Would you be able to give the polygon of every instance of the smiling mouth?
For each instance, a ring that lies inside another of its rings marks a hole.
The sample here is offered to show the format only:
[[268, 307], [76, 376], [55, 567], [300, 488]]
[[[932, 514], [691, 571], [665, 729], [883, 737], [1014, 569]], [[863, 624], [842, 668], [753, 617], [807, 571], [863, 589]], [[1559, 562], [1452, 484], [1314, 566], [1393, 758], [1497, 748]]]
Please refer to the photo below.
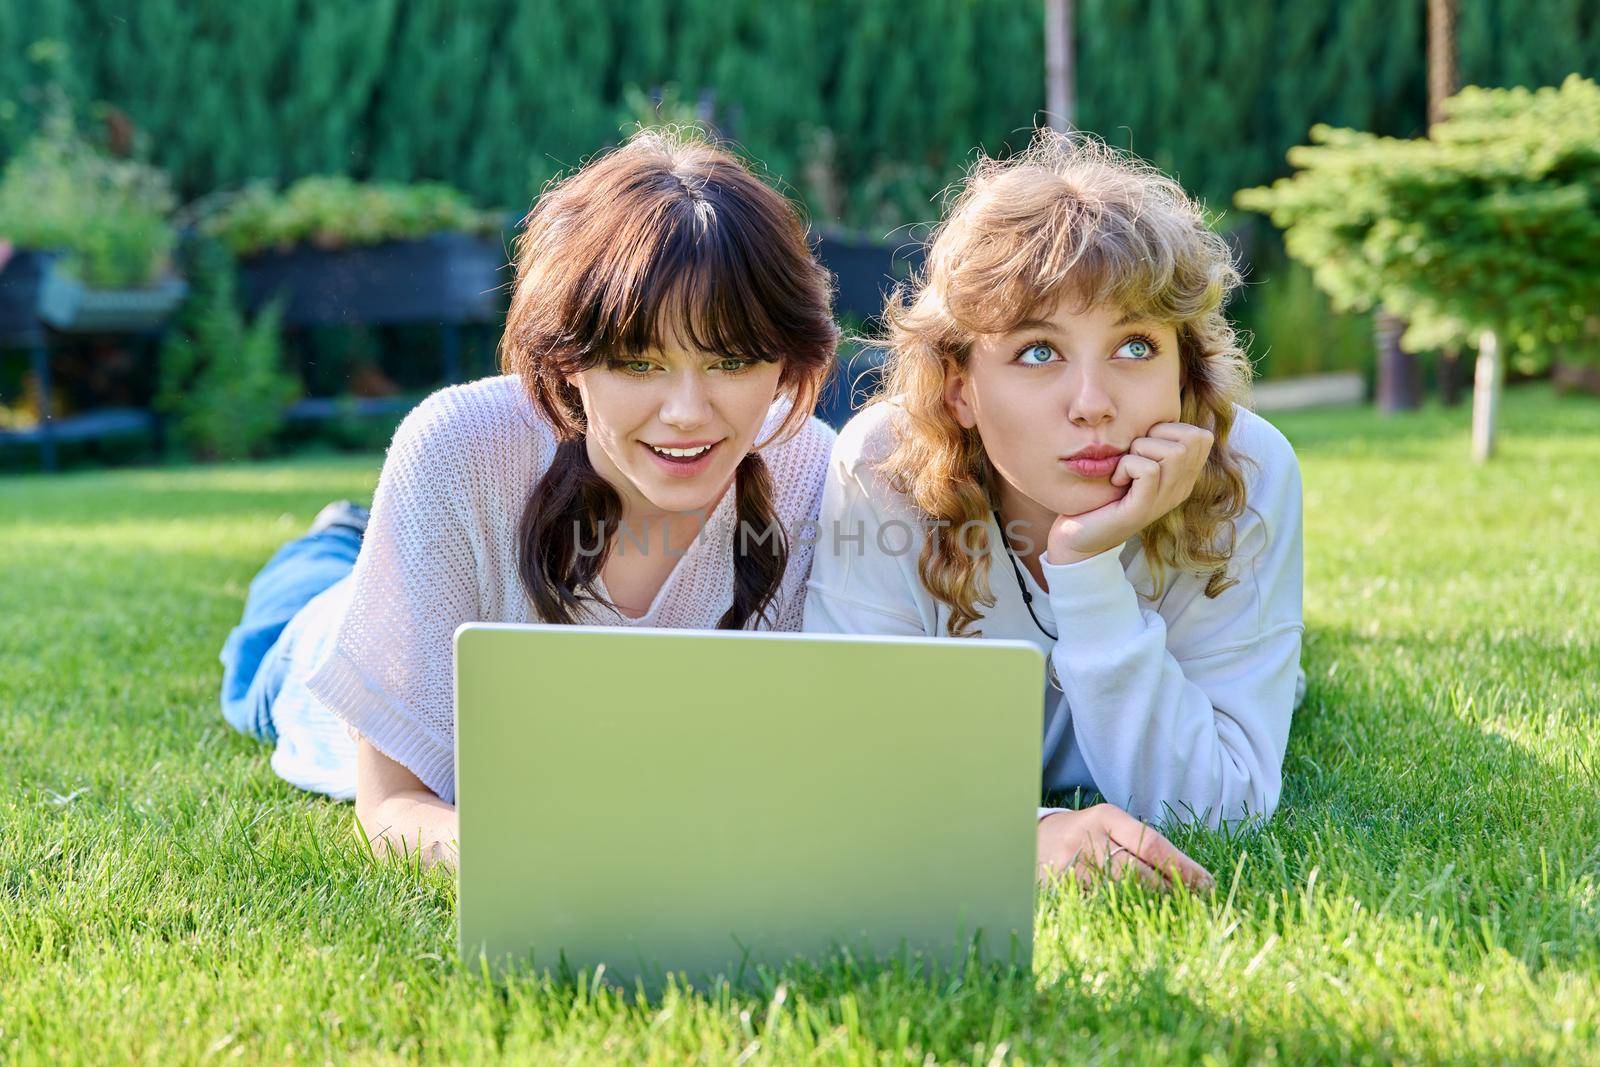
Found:
[[657, 454], [666, 458], [685, 460], [694, 459], [703, 455], [716, 445], [713, 443], [685, 449], [679, 448], [666, 448], [646, 444], [649, 448]]

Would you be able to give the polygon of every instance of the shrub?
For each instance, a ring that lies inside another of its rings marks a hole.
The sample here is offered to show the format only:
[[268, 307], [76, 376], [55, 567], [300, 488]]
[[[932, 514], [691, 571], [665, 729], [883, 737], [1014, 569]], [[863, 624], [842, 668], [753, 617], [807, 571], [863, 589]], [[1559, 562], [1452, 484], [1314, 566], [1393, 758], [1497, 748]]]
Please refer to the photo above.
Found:
[[1471, 343], [1490, 330], [1531, 363], [1544, 364], [1567, 347], [1584, 344], [1596, 331], [1594, 299], [1600, 285], [1600, 85], [1573, 75], [1560, 88], [1495, 90], [1469, 88], [1445, 102], [1446, 116], [1424, 140], [1400, 140], [1319, 125], [1311, 130], [1312, 145], [1292, 149], [1288, 158], [1300, 171], [1267, 187], [1240, 191], [1239, 206], [1268, 214], [1284, 231], [1288, 253], [1311, 268], [1318, 283], [1341, 309], [1365, 310], [1380, 302], [1409, 322], [1403, 343], [1413, 351]]
[[172, 333], [162, 347], [158, 409], [173, 415], [178, 438], [190, 452], [202, 459], [236, 459], [262, 455], [284, 425], [286, 408], [300, 393], [298, 381], [283, 369], [280, 336], [281, 304], [271, 302], [250, 322], [246, 322], [237, 304], [235, 265], [224, 250], [212, 242], [200, 241], [194, 257], [193, 296], [186, 308], [180, 328]]
[[169, 268], [176, 235], [168, 220], [175, 204], [164, 174], [138, 161], [114, 159], [83, 139], [65, 110], [57, 109], [6, 167], [0, 179], [0, 233], [21, 248], [64, 251], [59, 267], [91, 286], [103, 288], [137, 287], [154, 281]]
[[262, 185], [249, 187], [209, 214], [202, 227], [207, 233], [220, 239], [236, 256], [245, 257], [271, 249], [287, 249], [302, 243], [328, 249], [422, 237], [441, 232], [494, 233], [503, 225], [502, 215], [477, 209], [463, 194], [443, 183], [359, 183], [343, 176], [318, 176], [301, 179], [279, 194]]

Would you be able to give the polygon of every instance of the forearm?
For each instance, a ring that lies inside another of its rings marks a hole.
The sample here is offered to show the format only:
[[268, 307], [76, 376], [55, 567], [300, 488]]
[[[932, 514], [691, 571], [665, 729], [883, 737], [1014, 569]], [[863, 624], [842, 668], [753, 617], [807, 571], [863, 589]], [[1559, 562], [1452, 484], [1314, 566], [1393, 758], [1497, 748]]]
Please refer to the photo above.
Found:
[[1074, 734], [1097, 787], [1108, 799], [1152, 824], [1197, 823], [1216, 827], [1255, 815], [1268, 816], [1275, 807], [1281, 783], [1280, 760], [1268, 758], [1259, 742], [1260, 731], [1216, 709], [1207, 691], [1185, 676], [1181, 667], [1165, 649], [1145, 647], [1141, 654], [1077, 669], [1061, 669], [1065, 655], [1056, 659], [1072, 712]]
[[417, 856], [426, 867], [442, 862], [454, 866], [459, 856], [457, 809], [425, 788], [394, 793], [366, 809], [358, 808], [360, 827], [376, 855], [382, 858], [405, 858]]
[[1059, 618], [1079, 619], [1051, 654], [1073, 715], [1073, 731], [1098, 788], [1112, 802], [1155, 824], [1198, 821], [1214, 826], [1273, 811], [1281, 788], [1281, 763], [1292, 702], [1293, 667], [1298, 658], [1298, 629], [1249, 634], [1249, 641], [1180, 662], [1167, 647], [1166, 623], [1157, 612], [1141, 610], [1113, 555], [1063, 570], [1052, 569], [1052, 606]]

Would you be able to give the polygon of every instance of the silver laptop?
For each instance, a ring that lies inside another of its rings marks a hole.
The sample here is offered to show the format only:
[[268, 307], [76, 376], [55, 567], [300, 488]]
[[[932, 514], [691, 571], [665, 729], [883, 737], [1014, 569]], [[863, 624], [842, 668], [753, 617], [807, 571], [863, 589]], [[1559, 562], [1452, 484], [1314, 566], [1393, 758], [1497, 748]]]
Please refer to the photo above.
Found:
[[658, 985], [669, 971], [693, 983], [720, 976], [738, 981], [798, 956], [819, 961], [837, 951], [955, 966], [971, 952], [1025, 968], [1031, 964], [1036, 812], [1040, 780], [1043, 656], [1024, 642], [468, 623], [456, 631], [457, 795], [460, 824], [459, 897], [460, 949], [470, 961], [575, 974], [598, 967], [617, 980]]

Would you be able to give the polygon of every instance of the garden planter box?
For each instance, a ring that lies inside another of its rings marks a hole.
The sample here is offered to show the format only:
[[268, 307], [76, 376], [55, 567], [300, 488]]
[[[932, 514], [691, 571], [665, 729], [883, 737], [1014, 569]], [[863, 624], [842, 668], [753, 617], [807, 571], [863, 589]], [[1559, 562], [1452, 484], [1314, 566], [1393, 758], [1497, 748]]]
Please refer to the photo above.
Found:
[[16, 251], [0, 271], [0, 337], [26, 343], [40, 331], [39, 305], [46, 281], [54, 272], [54, 254], [27, 250]]
[[56, 269], [57, 253], [28, 250], [16, 253], [0, 273], [0, 337], [36, 338], [43, 324], [63, 332], [146, 333], [157, 331], [178, 308], [187, 293], [187, 284], [179, 278], [164, 279], [152, 286], [124, 289], [96, 289]]
[[331, 250], [302, 245], [289, 250], [259, 253], [241, 261], [241, 288], [246, 304], [254, 310], [280, 294], [284, 299], [284, 322], [289, 325], [342, 324], [472, 323], [496, 321], [503, 313], [508, 254], [499, 240], [458, 233], [442, 233], [419, 239]]
[[57, 330], [75, 332], [145, 333], [159, 330], [179, 307], [187, 293], [187, 283], [175, 278], [164, 279], [152, 286], [134, 289], [94, 289], [56, 272], [43, 290], [39, 311], [41, 319]]
[[168, 277], [151, 286], [128, 289], [95, 289], [58, 269], [58, 251], [23, 250], [14, 254], [0, 271], [0, 343], [27, 347], [31, 353], [32, 371], [45, 411], [37, 427], [0, 432], [0, 442], [38, 445], [44, 470], [55, 470], [57, 443], [132, 433], [154, 433], [160, 446], [160, 422], [153, 413], [131, 408], [108, 408], [59, 419], [52, 414], [51, 331], [62, 333], [101, 333], [157, 336], [188, 294], [184, 280]]
[[923, 259], [923, 245], [912, 239], [896, 242], [865, 239], [837, 231], [823, 230], [817, 248], [818, 258], [837, 279], [835, 313], [870, 319], [881, 315], [886, 295], [894, 284], [907, 278], [913, 269], [920, 267]]

